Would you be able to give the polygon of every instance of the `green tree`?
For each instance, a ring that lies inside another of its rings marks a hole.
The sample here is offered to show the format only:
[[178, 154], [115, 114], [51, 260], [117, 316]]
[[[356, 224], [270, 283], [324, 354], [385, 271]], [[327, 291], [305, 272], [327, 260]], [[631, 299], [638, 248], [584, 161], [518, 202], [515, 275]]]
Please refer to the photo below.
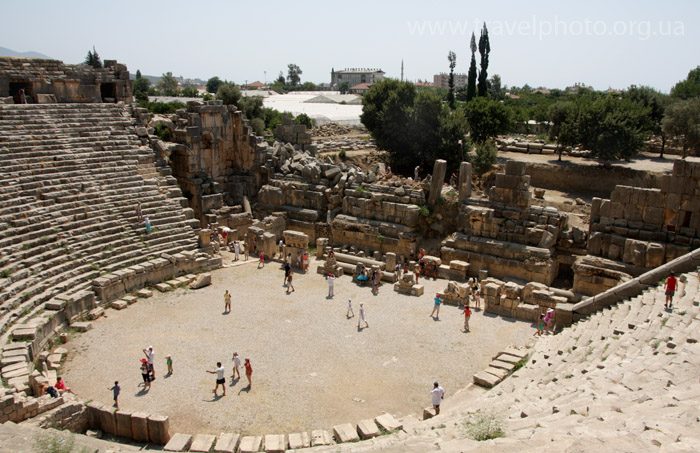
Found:
[[341, 94], [346, 94], [349, 92], [350, 88], [349, 82], [345, 81], [341, 83], [340, 83], [338, 87], [339, 90]]
[[477, 144], [475, 148], [475, 155], [472, 161], [476, 173], [481, 176], [492, 168], [497, 159], [497, 149], [493, 141], [489, 140]]
[[90, 65], [94, 68], [102, 68], [103, 66], [101, 59], [99, 55], [94, 46], [93, 45], [92, 51], [89, 50], [86, 57], [84, 61], [84, 64]]
[[263, 119], [258, 117], [257, 117], [250, 120], [250, 124], [256, 136], [262, 136], [264, 135], [265, 127], [265, 123]]
[[668, 95], [661, 93], [651, 87], [631, 85], [622, 95], [645, 108], [649, 108], [649, 116], [642, 128], [647, 132], [660, 137], [662, 142], [660, 153], [660, 158], [664, 157], [665, 146], [666, 142], [666, 135], [662, 127], [662, 122], [666, 107], [669, 101]]
[[486, 23], [484, 22], [480, 35], [478, 47], [480, 55], [480, 67], [478, 77], [478, 84], [477, 86], [478, 96], [486, 96], [488, 91], [488, 70], [490, 49], [490, 45]]
[[219, 87], [223, 82], [218, 76], [214, 76], [207, 80], [206, 85], [206, 91], [213, 94], [217, 93]]
[[495, 74], [489, 79], [488, 88], [488, 97], [495, 100], [503, 100], [505, 97], [505, 91], [501, 83], [501, 78], [499, 74]]
[[700, 66], [698, 66], [689, 72], [686, 79], [677, 83], [671, 90], [671, 97], [682, 99], [687, 99], [695, 97], [700, 97]]
[[590, 150], [591, 156], [605, 163], [619, 159], [629, 159], [637, 153], [643, 144], [645, 137], [643, 126], [649, 115], [649, 110], [627, 99], [611, 95], [608, 95], [591, 100], [586, 98], [581, 99], [577, 124], [581, 145]]
[[260, 96], [248, 96], [244, 97], [241, 97], [236, 105], [243, 111], [247, 118], [251, 120], [255, 118], [263, 118], [263, 98]]
[[132, 85], [133, 95], [137, 101], [148, 101], [148, 95], [150, 87], [150, 80], [142, 76], [140, 70], [137, 70], [134, 81]]
[[475, 37], [474, 33], [472, 33], [470, 43], [471, 59], [468, 74], [467, 84], [466, 101], [469, 101], [476, 97], [477, 91], [477, 72], [475, 55], [477, 48]]
[[230, 82], [223, 82], [219, 87], [216, 94], [216, 98], [221, 101], [226, 105], [237, 105], [241, 97], [241, 93], [239, 88], [234, 84]]
[[511, 122], [509, 111], [500, 102], [483, 97], [478, 97], [465, 105], [465, 117], [468, 124], [471, 138], [475, 143], [480, 144], [509, 130]]
[[456, 64], [456, 55], [454, 51], [449, 51], [448, 54], [449, 70], [450, 68], [448, 83], [448, 88], [447, 101], [450, 108], [454, 110], [456, 108], [455, 95], [455, 90], [454, 71]]
[[166, 73], [162, 74], [160, 81], [158, 83], [158, 89], [161, 95], [166, 96], [177, 96], [179, 91], [177, 79], [173, 75], [171, 71]]
[[315, 121], [305, 113], [301, 113], [294, 118], [294, 122], [297, 124], [301, 124], [306, 126], [309, 129], [313, 128], [315, 123]]
[[185, 97], [199, 97], [199, 93], [195, 85], [185, 85], [182, 89], [180, 93], [180, 96]]
[[674, 137], [682, 145], [682, 157], [685, 158], [691, 150], [697, 154], [700, 149], [700, 97], [678, 101], [670, 105], [666, 110], [662, 123], [663, 130], [668, 137]]
[[576, 146], [579, 142], [576, 123], [577, 114], [575, 104], [570, 101], [560, 101], [550, 106], [549, 111], [549, 120], [551, 124], [549, 131], [550, 139], [556, 140], [557, 146], [558, 160], [561, 162], [564, 146]]
[[287, 82], [290, 87], [295, 87], [300, 84], [302, 71], [298, 65], [294, 64], [289, 64], [288, 67], [287, 78]]

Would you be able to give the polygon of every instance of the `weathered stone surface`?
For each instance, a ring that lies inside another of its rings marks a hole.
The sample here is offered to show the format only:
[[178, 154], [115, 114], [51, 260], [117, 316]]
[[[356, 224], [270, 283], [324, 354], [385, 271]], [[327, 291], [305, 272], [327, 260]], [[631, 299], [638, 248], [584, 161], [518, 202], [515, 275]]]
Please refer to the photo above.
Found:
[[163, 283], [159, 283], [153, 286], [160, 292], [165, 292], [172, 291], [173, 289], [173, 287], [167, 284]]
[[444, 183], [446, 172], [447, 166], [447, 162], [441, 159], [435, 160], [433, 171], [430, 187], [429, 197], [428, 198], [428, 203], [430, 206], [434, 206], [441, 195], [442, 187]]
[[167, 443], [164, 447], [165, 452], [166, 451], [183, 452], [188, 450], [192, 442], [192, 435], [188, 434], [179, 433], [175, 433], [172, 437]]
[[370, 419], [366, 419], [359, 422], [357, 426], [357, 432], [362, 440], [369, 439], [380, 435], [380, 431], [377, 425], [374, 420]]
[[151, 290], [145, 289], [140, 289], [135, 293], [137, 297], [142, 298], [149, 298], [153, 296], [153, 292]]
[[111, 303], [111, 307], [114, 309], [118, 310], [122, 310], [128, 307], [128, 303], [126, 301], [122, 300], [116, 300]]
[[131, 427], [132, 437], [135, 441], [142, 442], [149, 442], [148, 423], [148, 414], [141, 412], [134, 412], [131, 416]]
[[338, 443], [355, 442], [360, 440], [359, 436], [357, 431], [353, 425], [349, 423], [337, 425], [333, 426], [333, 431], [335, 439]]
[[308, 432], [303, 432], [299, 433], [292, 433], [288, 435], [288, 447], [293, 450], [305, 448], [309, 448], [311, 445], [311, 439]]
[[403, 428], [403, 425], [392, 415], [388, 413], [384, 413], [384, 414], [377, 416], [374, 420], [380, 428], [387, 432], [391, 432], [399, 430]]
[[253, 453], [258, 452], [261, 450], [263, 438], [260, 436], [245, 436], [240, 439], [239, 449], [239, 453]]
[[285, 434], [269, 434], [264, 436], [264, 451], [267, 453], [283, 453], [286, 449], [287, 444], [286, 443]]
[[193, 438], [190, 446], [188, 451], [195, 452], [202, 452], [207, 453], [211, 451], [213, 445], [216, 438], [214, 435], [204, 434], [196, 434]]
[[459, 201], [463, 202], [467, 200], [471, 197], [471, 191], [472, 167], [471, 163], [467, 162], [461, 162], [459, 170]]
[[161, 445], [167, 444], [170, 439], [169, 420], [168, 416], [154, 415], [150, 415], [148, 418], [148, 429], [150, 442]]
[[117, 410], [115, 414], [116, 424], [116, 435], [123, 438], [132, 439], [134, 438], [132, 431], [132, 413], [127, 411], [121, 410]]
[[205, 273], [197, 276], [197, 277], [189, 286], [190, 289], [198, 289], [211, 285], [211, 274], [207, 273]]
[[313, 430], [311, 433], [311, 447], [320, 446], [331, 445], [334, 443], [332, 434], [325, 430]]
[[483, 387], [490, 388], [498, 384], [501, 380], [501, 379], [492, 374], [484, 372], [486, 371], [481, 371], [473, 375], [473, 379], [474, 383]]
[[213, 449], [214, 453], [236, 453], [240, 440], [240, 435], [233, 433], [220, 433], [217, 438], [216, 443]]

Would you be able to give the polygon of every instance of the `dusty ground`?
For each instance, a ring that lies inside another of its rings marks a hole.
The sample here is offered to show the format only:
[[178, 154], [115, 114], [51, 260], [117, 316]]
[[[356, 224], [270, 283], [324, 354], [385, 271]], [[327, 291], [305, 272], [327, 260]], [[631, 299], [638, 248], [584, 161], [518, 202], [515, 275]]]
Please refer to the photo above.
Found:
[[[109, 388], [116, 379], [122, 384], [121, 408], [170, 415], [173, 431], [218, 433], [224, 431], [260, 434], [326, 428], [341, 422], [355, 422], [387, 411], [398, 416], [415, 413], [429, 404], [429, 391], [434, 380], [439, 380], [449, 394], [470, 383], [472, 374], [486, 366], [494, 354], [509, 344], [524, 344], [532, 334], [528, 323], [510, 321], [477, 312], [471, 317], [472, 333], [462, 333], [462, 313], [455, 307], [443, 306], [440, 321], [429, 318], [434, 291], [444, 289], [445, 280], [426, 282], [426, 294], [420, 298], [398, 295], [385, 283], [376, 298], [369, 289], [356, 286], [348, 276], [336, 280], [336, 297], [328, 301], [326, 281], [318, 274], [295, 275], [296, 292], [286, 295], [282, 286], [283, 274], [275, 262], [258, 271], [253, 263], [214, 271], [212, 286], [196, 291], [183, 289], [142, 300], [122, 311], [107, 310], [108, 317], [95, 321], [93, 329], [70, 340], [69, 360], [63, 374], [71, 387], [83, 398], [112, 403]], [[252, 390], [245, 391], [245, 382], [230, 382], [231, 356], [234, 349], [244, 357], [250, 357], [254, 369]], [[157, 377], [150, 392], [141, 392], [139, 362], [142, 348], [154, 345]], [[214, 368], [217, 360], [226, 365], [227, 396], [216, 400], [211, 394], [215, 377], [204, 371]], [[345, 319], [347, 298], [352, 298], [356, 315], [361, 301], [365, 303], [370, 328], [358, 331], [357, 318]], [[233, 313], [224, 316], [222, 292], [228, 288], [233, 292]], [[174, 375], [164, 378], [166, 353], [174, 357]]]

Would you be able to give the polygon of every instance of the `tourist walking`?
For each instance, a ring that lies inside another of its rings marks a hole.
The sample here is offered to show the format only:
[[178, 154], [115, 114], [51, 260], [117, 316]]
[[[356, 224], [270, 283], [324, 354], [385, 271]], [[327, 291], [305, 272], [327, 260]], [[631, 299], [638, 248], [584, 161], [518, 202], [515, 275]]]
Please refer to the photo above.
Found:
[[216, 384], [213, 392], [216, 397], [219, 385], [221, 385], [223, 392], [222, 396], [226, 396], [225, 379], [224, 374], [225, 370], [221, 363], [222, 362], [217, 362], [216, 366], [218, 367], [214, 370], [207, 370], [207, 373], [216, 375]]
[[239, 356], [237, 352], [234, 352], [232, 358], [233, 365], [232, 374], [232, 379], [236, 378], [240, 379], [240, 373], [241, 361]]
[[[290, 271], [287, 278], [287, 288], [286, 292], [288, 293], [296, 291], [293, 285], [293, 272]], [[291, 288], [291, 292], [290, 290]]]
[[154, 351], [152, 346], [149, 346], [147, 349], [143, 349], [143, 352], [146, 358], [149, 370], [149, 372], [151, 375], [151, 380], [155, 380], [155, 376], [154, 365], [155, 356]]
[[352, 300], [348, 298], [348, 302], [346, 316], [347, 319], [353, 318], [355, 316], [354, 313], [352, 305]]
[[139, 223], [143, 221], [143, 217], [141, 204], [140, 201], [137, 201], [135, 212], [136, 212], [137, 219]]
[[474, 298], [474, 301], [475, 309], [479, 309], [480, 307], [480, 297], [479, 284], [476, 278], [474, 278], [472, 282], [472, 294]]
[[677, 284], [677, 280], [675, 276], [675, 273], [671, 272], [667, 278], [664, 286], [665, 292], [665, 303], [664, 308], [672, 308], [673, 298], [676, 290]]
[[364, 310], [364, 306], [361, 302], [359, 309], [358, 328], [359, 329], [363, 328], [361, 326], [364, 322], [364, 327], [369, 328], [368, 323], [366, 319], [365, 308]]
[[439, 293], [436, 293], [435, 297], [434, 298], [434, 306], [432, 311], [430, 315], [433, 319], [438, 320], [439, 318], [440, 304], [441, 306], [442, 301], [441, 297]]
[[283, 286], [287, 286], [287, 281], [289, 276], [291, 272], [291, 267], [289, 263], [285, 261], [284, 266], [283, 264], [284, 274], [284, 281]]
[[419, 284], [420, 267], [417, 263], [415, 264], [414, 265], [414, 269], [413, 269], [415, 276], [415, 284]]
[[285, 243], [283, 238], [279, 240], [278, 247], [278, 259], [283, 259], [284, 257], [284, 247]]
[[394, 271], [395, 279], [396, 281], [400, 280], [401, 276], [401, 270], [402, 268], [400, 263], [397, 263], [395, 266]]
[[545, 326], [544, 320], [545, 314], [541, 313], [538, 318], [538, 320], [536, 324], [536, 330], [533, 336], [541, 336], [544, 332], [544, 324]]
[[465, 305], [464, 310], [464, 317], [465, 315], [464, 324], [464, 329], [465, 333], [470, 331], [469, 322], [471, 315], [471, 310], [469, 307], [469, 305]]
[[151, 383], [151, 377], [149, 369], [147, 360], [146, 358], [142, 358], [141, 360], [141, 364], [140, 369], [144, 385], [144, 389], [150, 389]]
[[119, 405], [118, 400], [120, 394], [121, 388], [118, 381], [115, 381], [113, 387], [109, 388], [113, 393], [114, 406], [117, 410], [119, 409]]
[[237, 240], [235, 240], [234, 243], [234, 261], [238, 261], [239, 260], [240, 250], [240, 242]]
[[302, 259], [301, 257], [302, 263], [302, 269], [303, 273], [307, 273], [308, 272], [309, 260], [309, 255], [308, 253], [305, 249], [302, 254]]
[[230, 313], [231, 309], [231, 295], [229, 291], [227, 290], [225, 290], [224, 297], [225, 304], [225, 308], [224, 313]]
[[436, 381], [432, 390], [431, 389], [431, 394], [432, 404], [435, 411], [435, 415], [438, 415], [440, 412], [440, 406], [441, 402], [444, 398], [445, 392], [444, 388], [441, 387], [437, 381]]
[[242, 250], [242, 252], [244, 256], [244, 260], [247, 261], [248, 261], [250, 248], [247, 242], [243, 243], [239, 243], [239, 246]]
[[167, 355], [166, 358], [166, 365], [168, 373], [168, 377], [169, 376], [173, 374], [173, 361], [171, 355]]
[[265, 257], [264, 256], [264, 252], [262, 251], [260, 251], [259, 256], [259, 260], [258, 269], [263, 268], [264, 266]]
[[249, 358], [246, 358], [244, 363], [245, 371], [248, 383], [248, 388], [252, 388], [252, 379], [253, 369], [251, 364]]
[[555, 310], [552, 308], [548, 308], [546, 311], [543, 321], [544, 321], [544, 328], [546, 333], [551, 334], [553, 333], [554, 323]]
[[328, 298], [333, 298], [334, 296], [334, 283], [335, 277], [333, 273], [329, 273], [327, 274], [328, 292]]

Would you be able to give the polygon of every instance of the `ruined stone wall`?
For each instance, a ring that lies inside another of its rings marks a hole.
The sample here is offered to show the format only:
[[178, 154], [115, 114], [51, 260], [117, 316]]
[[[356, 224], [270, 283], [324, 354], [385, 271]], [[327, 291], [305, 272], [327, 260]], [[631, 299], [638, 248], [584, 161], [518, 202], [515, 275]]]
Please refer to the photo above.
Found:
[[127, 67], [114, 60], [104, 60], [104, 68], [94, 68], [84, 64], [68, 65], [58, 60], [0, 57], [0, 98], [6, 98], [15, 95], [14, 103], [18, 101], [15, 91], [20, 87], [25, 89], [28, 103], [69, 103], [132, 102], [132, 88]]

